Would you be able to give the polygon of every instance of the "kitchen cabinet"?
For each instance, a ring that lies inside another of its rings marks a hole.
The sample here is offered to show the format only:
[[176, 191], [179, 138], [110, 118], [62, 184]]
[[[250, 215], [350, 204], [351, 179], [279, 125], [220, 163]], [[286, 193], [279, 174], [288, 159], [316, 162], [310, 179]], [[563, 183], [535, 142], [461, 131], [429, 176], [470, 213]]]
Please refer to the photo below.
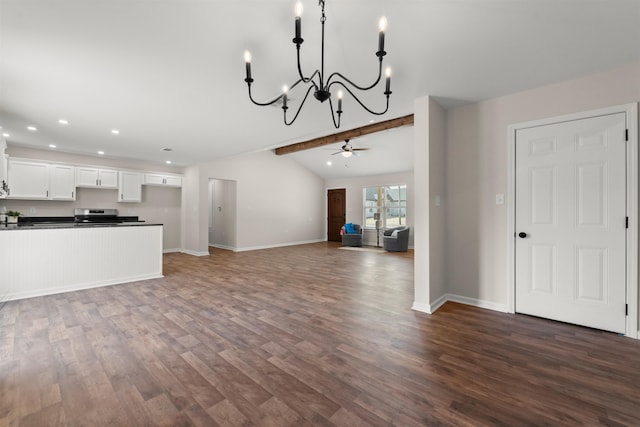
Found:
[[51, 164], [31, 161], [13, 160], [9, 160], [9, 171], [8, 182], [10, 186], [10, 190], [9, 198], [14, 199], [39, 200], [75, 200], [75, 167], [68, 165]]
[[181, 187], [181, 176], [177, 175], [166, 174], [146, 173], [144, 176], [144, 184], [147, 185], [163, 186], [172, 187]]
[[119, 195], [118, 202], [135, 202], [139, 203], [143, 200], [141, 196], [142, 190], [142, 184], [143, 176], [141, 173], [124, 171], [119, 171]]
[[51, 200], [66, 200], [71, 201], [75, 200], [76, 192], [76, 188], [75, 184], [76, 178], [76, 169], [74, 166], [54, 164], [50, 165], [49, 194]]
[[38, 162], [14, 160], [10, 159], [8, 163], [8, 183], [10, 190], [9, 198], [14, 199], [45, 200], [49, 200], [49, 164]]
[[76, 178], [76, 186], [80, 187], [114, 189], [120, 188], [118, 186], [118, 171], [110, 169], [103, 169], [87, 167], [77, 167]]

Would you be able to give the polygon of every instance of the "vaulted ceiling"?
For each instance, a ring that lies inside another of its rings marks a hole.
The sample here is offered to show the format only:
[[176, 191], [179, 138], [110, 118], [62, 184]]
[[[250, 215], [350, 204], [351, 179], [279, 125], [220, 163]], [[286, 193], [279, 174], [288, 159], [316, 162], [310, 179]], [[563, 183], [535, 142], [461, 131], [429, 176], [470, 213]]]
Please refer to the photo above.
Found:
[[[277, 95], [283, 85], [296, 79], [293, 8], [293, 0], [0, 0], [0, 125], [10, 144], [44, 148], [54, 143], [58, 150], [94, 155], [100, 149], [108, 156], [185, 165], [251, 151], [277, 147], [335, 132], [327, 105], [310, 98], [294, 126], [283, 126], [281, 108], [253, 106], [247, 97], [243, 52], [249, 48], [253, 56], [254, 96], [265, 100]], [[385, 63], [393, 67], [391, 106], [387, 115], [373, 118], [346, 96], [341, 131], [412, 113], [414, 99], [426, 95], [436, 96], [447, 107], [482, 100], [612, 68], [640, 60], [640, 0], [552, 0], [326, 0], [326, 71], [338, 71], [363, 84], [374, 78], [377, 70], [377, 19], [384, 14], [388, 20]], [[319, 67], [319, 9], [316, 0], [304, 0], [302, 60], [305, 71]], [[363, 97], [376, 110], [384, 103], [383, 85]], [[352, 143], [382, 147], [383, 141], [401, 138], [383, 138], [379, 141], [373, 136]], [[292, 91], [290, 107], [303, 96]], [[372, 149], [358, 160], [375, 157]], [[59, 124], [58, 119], [67, 119], [68, 125]]]

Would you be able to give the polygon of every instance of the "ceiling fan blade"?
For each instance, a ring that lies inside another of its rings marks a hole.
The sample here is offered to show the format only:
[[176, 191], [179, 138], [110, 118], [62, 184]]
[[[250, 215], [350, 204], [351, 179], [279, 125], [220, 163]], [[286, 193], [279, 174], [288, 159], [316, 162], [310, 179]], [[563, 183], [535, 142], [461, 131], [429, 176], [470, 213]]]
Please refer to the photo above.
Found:
[[370, 148], [352, 148], [351, 151], [365, 151], [370, 150]]
[[335, 155], [343, 153], [343, 151], [340, 151], [336, 152], [331, 154], [331, 155]]

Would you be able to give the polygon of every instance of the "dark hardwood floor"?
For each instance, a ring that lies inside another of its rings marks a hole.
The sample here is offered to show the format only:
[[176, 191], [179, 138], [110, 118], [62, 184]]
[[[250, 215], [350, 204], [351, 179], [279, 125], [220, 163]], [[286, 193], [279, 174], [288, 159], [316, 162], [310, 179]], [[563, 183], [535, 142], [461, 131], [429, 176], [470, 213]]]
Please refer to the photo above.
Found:
[[409, 310], [413, 299], [413, 254], [377, 253], [340, 250], [333, 242], [240, 253], [214, 250], [212, 257], [165, 254], [165, 278], [10, 302], [0, 309], [0, 425], [23, 426], [263, 425], [268, 426], [333, 425], [349, 426], [370, 425], [424, 426], [535, 425], [640, 425], [640, 342], [608, 333], [520, 315], [511, 315], [450, 303], [431, 316]]

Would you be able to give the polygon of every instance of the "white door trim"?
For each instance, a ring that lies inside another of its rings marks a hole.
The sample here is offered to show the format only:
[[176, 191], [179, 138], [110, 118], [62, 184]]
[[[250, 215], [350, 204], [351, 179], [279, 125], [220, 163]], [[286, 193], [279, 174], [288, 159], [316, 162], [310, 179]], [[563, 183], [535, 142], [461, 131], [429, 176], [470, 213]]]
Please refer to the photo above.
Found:
[[638, 180], [638, 103], [632, 103], [538, 120], [514, 124], [508, 127], [508, 185], [507, 192], [508, 196], [507, 231], [507, 298], [510, 313], [515, 313], [515, 186], [515, 136], [517, 130], [526, 128], [582, 119], [597, 116], [619, 113], [625, 113], [629, 135], [627, 147], [627, 214], [629, 218], [626, 247], [627, 251], [626, 296], [628, 307], [628, 315], [626, 321], [626, 337], [640, 339], [638, 301], [638, 193], [639, 189]]

